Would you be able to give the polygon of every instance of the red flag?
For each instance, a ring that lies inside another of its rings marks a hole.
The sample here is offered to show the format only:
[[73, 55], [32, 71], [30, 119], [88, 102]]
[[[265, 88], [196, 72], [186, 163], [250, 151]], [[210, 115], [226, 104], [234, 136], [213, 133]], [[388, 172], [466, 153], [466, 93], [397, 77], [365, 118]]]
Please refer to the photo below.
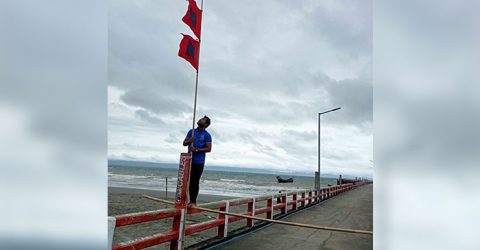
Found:
[[178, 54], [181, 57], [188, 61], [194, 68], [198, 70], [199, 54], [199, 42], [188, 35], [182, 34], [183, 38], [180, 43], [180, 48]]
[[189, 0], [189, 4], [187, 12], [183, 18], [182, 19], [183, 22], [188, 25], [196, 36], [200, 39], [201, 30], [202, 14], [202, 10], [199, 9], [195, 1], [196, 0]]

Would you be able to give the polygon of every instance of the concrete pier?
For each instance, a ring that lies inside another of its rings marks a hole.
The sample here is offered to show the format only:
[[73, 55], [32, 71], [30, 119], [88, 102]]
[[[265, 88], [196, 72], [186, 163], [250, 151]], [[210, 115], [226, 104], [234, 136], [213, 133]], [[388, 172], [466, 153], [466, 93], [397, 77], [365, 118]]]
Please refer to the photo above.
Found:
[[[298, 249], [351, 250], [369, 250], [373, 249], [373, 236], [348, 233], [326, 231], [275, 224], [245, 236], [230, 241], [216, 248], [217, 249], [250, 249], [248, 250], [281, 249], [289, 250]], [[373, 231], [373, 185], [366, 185], [334, 197], [325, 201], [318, 205], [292, 215], [281, 220], [296, 222], [326, 226], [366, 230]]]

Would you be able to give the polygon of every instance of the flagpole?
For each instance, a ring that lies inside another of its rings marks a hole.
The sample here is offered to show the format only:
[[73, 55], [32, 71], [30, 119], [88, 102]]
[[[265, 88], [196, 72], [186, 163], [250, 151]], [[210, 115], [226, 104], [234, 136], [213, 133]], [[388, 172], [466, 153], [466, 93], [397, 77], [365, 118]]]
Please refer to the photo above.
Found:
[[[197, 96], [198, 90], [198, 81], [199, 75], [200, 61], [201, 35], [201, 30], [203, 29], [200, 29], [200, 35], [198, 39], [199, 43], [198, 54], [198, 63], [196, 73], [195, 89], [194, 100], [193, 118], [192, 123], [192, 138], [194, 138], [195, 119], [196, 115]], [[202, 21], [202, 27], [203, 25], [203, 0], [201, 0]]]
[[[198, 87], [199, 71], [200, 65], [200, 61], [201, 41], [201, 30], [203, 29], [200, 29], [200, 35], [198, 39], [199, 44], [198, 49], [198, 62], [196, 72], [195, 86], [194, 99], [193, 111], [192, 128], [192, 138], [194, 142], [194, 131], [195, 127], [196, 111], [197, 103]], [[203, 25], [203, 0], [201, 0], [202, 21], [202, 27]]]
[[[200, 63], [200, 59], [201, 37], [201, 28], [200, 30], [200, 35], [198, 39], [199, 43], [198, 50], [198, 62], [196, 72], [195, 86], [194, 99], [193, 109], [192, 130], [192, 138], [193, 140], [192, 145], [194, 145], [195, 136], [194, 133], [195, 126], [196, 110], [197, 105], [198, 85], [199, 73]], [[185, 249], [185, 233], [188, 210], [187, 205], [187, 201], [185, 204], [185, 211], [183, 224], [182, 237], [182, 245], [181, 243], [182, 250]], [[189, 195], [190, 177], [192, 172], [193, 156], [193, 152], [191, 151], [192, 158], [190, 162], [190, 172], [187, 179], [187, 190], [186, 188], [187, 199], [189, 199]], [[202, 22], [202, 27], [203, 25], [203, 0], [201, 0]]]

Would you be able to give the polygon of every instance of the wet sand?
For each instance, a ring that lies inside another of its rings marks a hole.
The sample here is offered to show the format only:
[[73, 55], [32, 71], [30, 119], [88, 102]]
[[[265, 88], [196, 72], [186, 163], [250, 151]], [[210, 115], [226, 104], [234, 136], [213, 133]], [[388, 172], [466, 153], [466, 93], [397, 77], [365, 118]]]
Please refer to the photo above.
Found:
[[[108, 216], [119, 215], [136, 212], [156, 210], [173, 206], [161, 203], [144, 198], [142, 195], [145, 194], [165, 199], [165, 191], [161, 191], [137, 189], [109, 187], [108, 192]], [[162, 232], [166, 232], [170, 230], [172, 226], [172, 219], [163, 219], [156, 221], [126, 226], [115, 229], [114, 238], [114, 244], [134, 239], [139, 237], [151, 235]], [[219, 238], [216, 238], [217, 234], [217, 228], [213, 228], [208, 230], [200, 232], [187, 236], [186, 241], [186, 246], [193, 249]], [[217, 214], [207, 213], [201, 213], [187, 216], [187, 224], [194, 224], [200, 222], [207, 221], [217, 217]], [[198, 204], [215, 201], [234, 199], [236, 197], [231, 197], [200, 194], [197, 200]], [[240, 230], [246, 225], [246, 221], [242, 220], [229, 225], [229, 232]], [[231, 212], [246, 212], [246, 205], [231, 208]], [[150, 249], [169, 249], [169, 243], [147, 248]], [[168, 192], [168, 200], [173, 200], [175, 192]], [[265, 204], [258, 204], [263, 206]]]

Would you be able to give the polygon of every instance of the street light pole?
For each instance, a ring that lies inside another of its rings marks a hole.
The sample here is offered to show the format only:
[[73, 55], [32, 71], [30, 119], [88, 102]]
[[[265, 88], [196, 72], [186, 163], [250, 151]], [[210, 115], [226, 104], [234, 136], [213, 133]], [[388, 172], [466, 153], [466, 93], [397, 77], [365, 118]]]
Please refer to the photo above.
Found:
[[315, 177], [315, 188], [318, 190], [320, 190], [320, 175], [321, 157], [320, 149], [321, 147], [320, 141], [321, 131], [321, 115], [341, 109], [341, 107], [338, 107], [333, 109], [319, 113], [318, 114], [318, 172], [316, 172]]
[[319, 112], [318, 117], [318, 157], [317, 155], [318, 161], [318, 170], [315, 176], [315, 188], [316, 190], [320, 190], [320, 170], [321, 162], [320, 158], [321, 156], [320, 151], [321, 145], [320, 141], [321, 135], [321, 125], [320, 127], [321, 121], [321, 116]]

